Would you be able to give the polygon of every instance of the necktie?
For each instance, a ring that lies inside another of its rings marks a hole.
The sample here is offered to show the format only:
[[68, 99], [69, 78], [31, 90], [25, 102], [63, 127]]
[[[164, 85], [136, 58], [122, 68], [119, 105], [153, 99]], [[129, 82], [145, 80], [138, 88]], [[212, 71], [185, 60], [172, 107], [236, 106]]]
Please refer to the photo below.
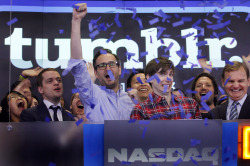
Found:
[[240, 102], [235, 102], [237, 101], [233, 102], [232, 107], [229, 118], [231, 120], [237, 119], [238, 117], [237, 106], [239, 103]]
[[60, 109], [60, 106], [54, 107], [52, 106], [48, 107], [54, 111], [54, 121], [59, 121], [58, 117], [57, 116], [57, 110]]

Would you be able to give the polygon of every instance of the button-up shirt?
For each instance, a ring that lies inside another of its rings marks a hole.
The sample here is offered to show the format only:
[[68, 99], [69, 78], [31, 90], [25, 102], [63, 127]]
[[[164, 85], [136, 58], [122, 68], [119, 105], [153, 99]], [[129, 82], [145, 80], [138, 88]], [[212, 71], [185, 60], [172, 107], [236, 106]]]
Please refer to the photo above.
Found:
[[193, 99], [189, 97], [181, 97], [175, 96], [170, 102], [170, 104], [168, 104], [165, 97], [162, 97], [152, 92], [152, 96], [153, 100], [152, 102], [149, 97], [145, 102], [137, 104], [138, 105], [134, 106], [133, 110], [130, 117], [131, 119], [144, 120], [160, 120], [179, 119], [201, 119], [201, 112], [200, 114], [198, 103]]
[[131, 99], [126, 92], [120, 89], [116, 93], [111, 89], [106, 89], [105, 87], [99, 86], [92, 82], [86, 66], [86, 61], [77, 59], [70, 59], [68, 65], [67, 69], [63, 72], [63, 76], [64, 75], [71, 70], [73, 75], [75, 79], [75, 85], [79, 91], [79, 95], [81, 100], [84, 105], [86, 117], [89, 121], [97, 121], [102, 122], [105, 120], [129, 120], [130, 115], [134, 104]]

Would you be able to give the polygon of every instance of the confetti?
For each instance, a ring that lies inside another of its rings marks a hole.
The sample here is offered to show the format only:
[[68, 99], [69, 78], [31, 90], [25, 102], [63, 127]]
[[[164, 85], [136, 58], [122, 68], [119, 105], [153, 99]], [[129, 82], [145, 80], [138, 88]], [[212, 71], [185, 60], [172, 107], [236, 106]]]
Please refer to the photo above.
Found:
[[50, 118], [46, 116], [45, 119], [46, 122], [50, 122], [52, 120]]
[[185, 16], [181, 18], [182, 21], [187, 22], [191, 22], [192, 21], [192, 17]]
[[138, 77], [136, 78], [139, 83], [142, 84], [143, 84], [143, 83], [140, 77]]
[[148, 55], [148, 52], [141, 52], [140, 55], [140, 57], [144, 57], [144, 56]]
[[193, 33], [190, 33], [184, 36], [182, 36], [182, 38], [186, 38], [194, 35], [194, 31]]
[[194, 78], [194, 77], [189, 78], [191, 79], [185, 80], [183, 81], [183, 85], [185, 85], [191, 82]]
[[218, 148], [216, 148], [212, 150], [211, 155], [212, 156], [213, 156], [217, 149]]
[[228, 31], [234, 33], [234, 31], [233, 31], [228, 27], [226, 27]]
[[205, 118], [204, 121], [204, 125], [207, 126], [208, 126], [208, 118]]
[[192, 158], [194, 157], [190, 157], [191, 161], [196, 165], [198, 165], [197, 161]]
[[[159, 39], [162, 34], [166, 29], [167, 28], [161, 27], [157, 27], [158, 31], [157, 35], [157, 39]], [[162, 44], [164, 44], [163, 42]], [[163, 40], [162, 39], [162, 41], [163, 41]]]
[[166, 49], [164, 49], [165, 54], [168, 50], [170, 50], [174, 44], [172, 41]]
[[119, 20], [119, 13], [116, 13], [115, 19], [114, 20], [118, 27], [122, 27], [122, 26]]
[[56, 166], [56, 164], [52, 162], [50, 162], [48, 166]]
[[135, 53], [126, 52], [127, 59], [130, 60], [132, 56], [135, 56]]
[[111, 41], [116, 33], [117, 32], [113, 32], [112, 31], [111, 36], [106, 42], [106, 43], [110, 43], [108, 42]]
[[187, 113], [186, 117], [184, 118], [189, 119], [191, 118], [189, 117], [192, 117], [191, 113]]
[[183, 161], [180, 157], [174, 164], [173, 162], [173, 166], [177, 166]]
[[200, 19], [191, 26], [194, 28], [196, 27], [201, 23], [201, 19]]
[[72, 5], [72, 8], [79, 9], [79, 6], [75, 5]]
[[234, 62], [228, 61], [230, 60], [225, 60], [225, 63], [229, 65], [234, 65]]
[[172, 23], [172, 26], [175, 27], [180, 26], [184, 24], [185, 23], [181, 20], [182, 21], [179, 21]]
[[98, 32], [100, 31], [96, 30], [91, 33], [89, 33], [90, 38], [93, 40], [95, 37], [96, 36], [100, 33]]
[[160, 15], [158, 16], [162, 17], [162, 22], [165, 22], [166, 19], [170, 19], [172, 17], [166, 14], [160, 9], [158, 12]]
[[226, 95], [225, 97], [218, 99], [221, 101], [222, 100], [226, 100], [228, 97]]
[[120, 78], [123, 78], [125, 74], [129, 74], [130, 73], [125, 67], [122, 71]]
[[249, 12], [245, 20], [247, 23], [250, 17], [250, 13]]
[[136, 121], [136, 119], [131, 119], [127, 122], [130, 123], [135, 123]]
[[164, 85], [164, 88], [163, 93], [166, 93], [168, 88], [168, 85]]
[[147, 127], [144, 127], [142, 135], [142, 138], [146, 137], [145, 136], [145, 132], [146, 134]]
[[155, 79], [156, 79], [156, 80], [158, 83], [159, 85], [160, 81], [159, 77], [155, 74], [148, 79], [145, 81], [148, 83]]
[[213, 23], [207, 19], [203, 19], [206, 23], [211, 24]]
[[79, 120], [75, 122], [78, 127], [83, 121], [82, 117], [80, 120], [79, 118]]
[[200, 140], [192, 139], [190, 141], [190, 146], [194, 147], [195, 146], [200, 144], [202, 142]]
[[72, 94], [81, 92], [78, 90], [80, 89], [75, 88], [77, 89], [72, 89]]
[[197, 42], [196, 44], [198, 47], [203, 46], [207, 44], [207, 41], [199, 41], [201, 42]]
[[90, 105], [91, 109], [94, 109], [95, 105], [96, 104], [91, 103]]
[[212, 91], [209, 91], [205, 96], [201, 96], [201, 101], [203, 101], [208, 100], [211, 95], [212, 95]]
[[225, 93], [222, 87], [219, 85], [218, 87], [221, 93], [221, 94], [225, 94]]
[[64, 29], [59, 29], [59, 33], [62, 34], [64, 33]]
[[231, 20], [229, 20], [223, 23], [216, 24], [212, 25], [207, 25], [207, 28], [210, 29], [216, 30], [219, 29], [223, 28], [228, 25], [231, 24]]
[[152, 95], [153, 94], [149, 94], [150, 101], [153, 102], [154, 101]]
[[138, 104], [139, 104], [139, 101], [133, 98], [132, 99], [133, 103]]
[[111, 70], [107, 70], [107, 72], [109, 76], [112, 81], [116, 79], [115, 78]]
[[233, 43], [234, 43], [235, 39], [234, 37], [230, 43], [231, 46]]
[[128, 35], [126, 35], [126, 39], [131, 40], [132, 38]]
[[148, 125], [150, 124], [150, 121], [144, 120], [146, 121], [142, 120], [144, 121], [139, 121], [139, 124]]
[[159, 22], [159, 18], [157, 18], [159, 17], [155, 18], [149, 21], [149, 24], [152, 25], [158, 22]]
[[11, 20], [7, 22], [8, 27], [9, 26], [13, 24], [19, 20], [15, 17], [16, 18], [14, 18]]
[[211, 110], [209, 106], [203, 101], [201, 102], [200, 103], [205, 110], [209, 112]]
[[197, 91], [193, 91], [188, 89], [187, 88], [186, 93], [197, 93]]
[[134, 20], [138, 21], [139, 25], [139, 29], [143, 29], [143, 27], [142, 20], [138, 17]]
[[131, 162], [122, 161], [121, 164], [124, 165], [131, 165]]

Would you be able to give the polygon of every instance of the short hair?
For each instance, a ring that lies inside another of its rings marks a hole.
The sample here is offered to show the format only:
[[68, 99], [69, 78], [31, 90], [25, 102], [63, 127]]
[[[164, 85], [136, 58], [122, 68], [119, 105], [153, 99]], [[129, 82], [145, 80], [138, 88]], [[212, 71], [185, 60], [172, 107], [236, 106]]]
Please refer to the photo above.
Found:
[[56, 71], [57, 73], [57, 70], [53, 68], [48, 68], [44, 69], [38, 74], [36, 82], [37, 83], [37, 87], [41, 86], [42, 88], [42, 84], [43, 78], [42, 74], [48, 71]]
[[78, 92], [76, 93], [75, 93], [71, 96], [70, 105], [71, 106], [74, 99], [74, 98]]
[[246, 73], [248, 79], [249, 77], [249, 70], [245, 64], [237, 61], [233, 61], [233, 65], [229, 64], [226, 64], [224, 68], [223, 67], [222, 77], [223, 81], [225, 77], [225, 72], [229, 72], [238, 70], [240, 67], [243, 67]]
[[111, 50], [102, 48], [102, 49], [99, 50], [95, 55], [93, 59], [93, 65], [95, 70], [97, 70], [96, 61], [99, 56], [103, 54], [102, 52], [105, 52], [111, 54], [116, 58], [117, 64], [119, 67], [120, 65], [120, 60], [116, 54], [112, 53], [112, 51]]
[[[15, 81], [11, 86], [11, 87], [10, 91], [14, 91], [14, 89], [23, 81]], [[28, 87], [31, 91], [31, 88], [27, 86], [27, 89]]]
[[133, 71], [128, 78], [127, 81], [127, 88], [129, 88], [130, 87], [131, 89], [131, 85], [133, 76], [134, 76], [139, 73], [143, 73], [144, 75], [144, 70], [142, 69], [136, 69], [134, 73]]
[[164, 57], [159, 57], [159, 59], [158, 57], [156, 61], [156, 59], [152, 59], [146, 66], [145, 71], [145, 75], [153, 76], [158, 70], [162, 68], [161, 72], [165, 72], [170, 69], [172, 69], [174, 73], [174, 65], [172, 61]]
[[[217, 102], [217, 98], [216, 95], [218, 95], [218, 86], [215, 79], [211, 74], [207, 73], [202, 73], [198, 75], [197, 75], [192, 83], [191, 88], [192, 92], [193, 91], [195, 90], [196, 83], [200, 77], [208, 77], [212, 82], [214, 90], [214, 96], [215, 94], [214, 100], [214, 104], [215, 106]], [[195, 95], [196, 94], [192, 93], [192, 97], [195, 98]]]

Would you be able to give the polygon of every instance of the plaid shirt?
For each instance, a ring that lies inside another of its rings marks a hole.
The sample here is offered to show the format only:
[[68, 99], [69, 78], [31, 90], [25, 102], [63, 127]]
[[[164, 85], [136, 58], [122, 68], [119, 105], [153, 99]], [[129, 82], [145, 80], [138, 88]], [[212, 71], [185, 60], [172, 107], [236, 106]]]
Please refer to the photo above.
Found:
[[172, 98], [169, 105], [166, 100], [165, 97], [162, 97], [154, 93], [152, 93], [152, 97], [153, 99], [148, 98], [145, 102], [140, 103], [134, 106], [130, 116], [130, 119], [144, 120], [154, 120], [152, 119], [159, 120], [182, 119], [201, 119], [201, 112], [200, 114], [198, 103], [193, 99], [189, 97], [180, 97], [172, 95]]

